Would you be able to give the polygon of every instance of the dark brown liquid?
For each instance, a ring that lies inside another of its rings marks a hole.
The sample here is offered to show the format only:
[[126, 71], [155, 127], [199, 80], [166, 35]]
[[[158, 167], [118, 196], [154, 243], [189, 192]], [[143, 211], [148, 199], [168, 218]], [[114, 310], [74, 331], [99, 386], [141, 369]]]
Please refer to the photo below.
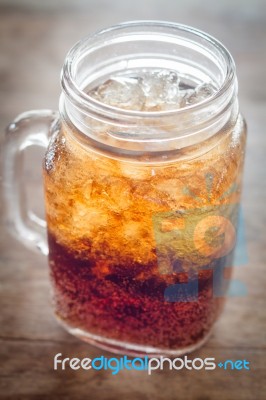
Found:
[[[213, 271], [219, 267], [220, 260], [195, 250], [195, 239], [200, 249], [204, 240], [204, 234], [201, 239], [193, 238], [196, 226], [208, 216], [213, 215], [225, 205], [239, 202], [244, 140], [234, 132], [234, 141], [230, 132], [219, 145], [200, 157], [186, 161], [178, 161], [163, 165], [135, 164], [110, 158], [83, 147], [68, 134], [67, 126], [63, 126], [50, 144], [45, 161], [44, 170], [46, 205], [50, 254], [50, 267], [56, 314], [69, 328], [78, 328], [86, 334], [97, 335], [104, 339], [112, 339], [120, 342], [169, 350], [181, 350], [200, 341], [209, 333], [223, 306], [223, 299], [213, 296]], [[170, 286], [180, 283], [185, 285], [188, 280], [188, 274], [198, 281], [198, 298], [191, 301], [166, 301], [165, 290]], [[184, 272], [172, 270], [176, 263], [184, 266]], [[211, 187], [206, 179], [211, 173]], [[229, 191], [233, 184], [237, 189], [233, 192]], [[190, 219], [183, 218], [187, 211]]]
[[[79, 255], [58, 244], [50, 233], [49, 236], [51, 276], [54, 287], [56, 309], [58, 316], [73, 328], [78, 328], [94, 334], [131, 343], [169, 349], [181, 348], [197, 343], [207, 334], [221, 310], [222, 300], [213, 297], [213, 273], [212, 269], [200, 271], [198, 275], [198, 300], [182, 302], [169, 302], [164, 299], [164, 292], [168, 285], [167, 279], [158, 275], [153, 275], [154, 265], [144, 265], [136, 263], [124, 265], [117, 260], [117, 265], [103, 267], [103, 263], [87, 254]], [[176, 273], [171, 276], [171, 283], [186, 283], [187, 277], [185, 273]], [[146, 271], [146, 278], [140, 278], [142, 271]], [[85, 244], [89, 250], [89, 243]]]

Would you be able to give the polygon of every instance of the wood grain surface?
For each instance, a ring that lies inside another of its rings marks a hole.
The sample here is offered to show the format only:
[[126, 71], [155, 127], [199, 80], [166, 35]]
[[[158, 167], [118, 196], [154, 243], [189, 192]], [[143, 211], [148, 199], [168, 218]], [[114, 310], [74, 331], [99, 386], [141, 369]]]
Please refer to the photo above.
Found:
[[[92, 1], [62, 2], [44, 2], [22, 1], [0, 2], [0, 129], [2, 141], [4, 128], [17, 114], [28, 109], [47, 108], [56, 109], [60, 91], [59, 74], [66, 52], [79, 38], [98, 29], [124, 20], [141, 19], [160, 19], [182, 22], [204, 30], [221, 40], [231, 50], [237, 65], [241, 108], [249, 127], [243, 198], [247, 245], [249, 258], [248, 265], [235, 269], [235, 277], [242, 280], [248, 288], [248, 296], [229, 299], [225, 310], [215, 328], [212, 337], [204, 347], [191, 355], [195, 357], [214, 357], [218, 360], [233, 359], [247, 359], [252, 368], [248, 371], [226, 371], [219, 369], [212, 371], [156, 371], [150, 376], [140, 371], [123, 371], [114, 376], [108, 371], [53, 371], [53, 358], [56, 353], [62, 353], [66, 357], [96, 357], [102, 353], [107, 356], [111, 355], [79, 341], [64, 331], [54, 319], [51, 306], [47, 262], [44, 257], [25, 248], [7, 232], [5, 221], [2, 217], [0, 246], [0, 399], [26, 399], [159, 400], [257, 400], [266, 398], [266, 239], [266, 213], [265, 209], [266, 197], [266, 84], [266, 1], [242, 0], [213, 2], [192, 0], [184, 1], [157, 0], [111, 1]], [[42, 201], [39, 157], [30, 152], [27, 168], [30, 198], [34, 207], [42, 211]], [[3, 206], [0, 213], [5, 216]]]

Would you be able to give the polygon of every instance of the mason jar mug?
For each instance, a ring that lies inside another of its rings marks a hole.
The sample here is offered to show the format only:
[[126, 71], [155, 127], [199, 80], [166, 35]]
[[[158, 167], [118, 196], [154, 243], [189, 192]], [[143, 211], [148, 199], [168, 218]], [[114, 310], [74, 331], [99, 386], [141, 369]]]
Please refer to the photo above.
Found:
[[[86, 341], [113, 352], [143, 355], [181, 355], [198, 347], [206, 341], [223, 308], [232, 269], [236, 237], [246, 133], [245, 122], [239, 112], [235, 66], [231, 55], [220, 42], [203, 32], [179, 24], [151, 21], [139, 21], [121, 24], [101, 31], [80, 41], [68, 52], [61, 75], [62, 89], [58, 113], [48, 110], [32, 111], [20, 115], [8, 128], [5, 142], [4, 179], [7, 214], [12, 230], [26, 243], [48, 255], [55, 314], [58, 320], [69, 332]], [[23, 151], [33, 145], [47, 147], [43, 164], [46, 222], [34, 219], [23, 199], [20, 169]]]

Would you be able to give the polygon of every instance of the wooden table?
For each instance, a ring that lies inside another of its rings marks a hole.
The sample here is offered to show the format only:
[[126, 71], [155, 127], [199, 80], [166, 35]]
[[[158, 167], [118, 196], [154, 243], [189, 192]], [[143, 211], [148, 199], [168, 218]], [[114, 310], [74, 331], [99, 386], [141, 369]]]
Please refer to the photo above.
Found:
[[[219, 369], [212, 371], [156, 371], [150, 376], [140, 371], [123, 371], [114, 376], [109, 372], [74, 371], [69, 369], [62, 371], [53, 371], [53, 356], [60, 352], [66, 357], [95, 357], [103, 352], [70, 336], [55, 321], [50, 304], [47, 262], [45, 258], [25, 248], [7, 233], [5, 223], [1, 224], [0, 315], [0, 399], [41, 399], [144, 400], [148, 399], [213, 400], [266, 399], [266, 301], [266, 275], [265, 271], [266, 253], [266, 214], [265, 210], [266, 196], [265, 172], [266, 164], [266, 93], [265, 89], [266, 65], [266, 1], [187, 1], [128, 1], [96, 1], [65, 2], [73, 5], [60, 9], [61, 1], [51, 9], [50, 1], [34, 8], [23, 8], [22, 4], [14, 8], [5, 6], [0, 9], [0, 88], [1, 92], [0, 123], [1, 133], [6, 125], [17, 114], [27, 109], [40, 108], [57, 108], [59, 92], [59, 72], [66, 52], [77, 39], [94, 30], [123, 20], [148, 18], [178, 21], [206, 30], [224, 42], [233, 54], [238, 68], [241, 107], [249, 125], [243, 204], [249, 260], [248, 265], [236, 269], [235, 276], [243, 281], [248, 287], [247, 297], [230, 298], [209, 342], [201, 349], [193, 353], [193, 357], [214, 357], [218, 360], [233, 359], [247, 359], [252, 367], [249, 371], [226, 371]], [[40, 179], [30, 167], [35, 158], [31, 153], [28, 174], [32, 192], [33, 205], [40, 208], [41, 197], [37, 187]]]

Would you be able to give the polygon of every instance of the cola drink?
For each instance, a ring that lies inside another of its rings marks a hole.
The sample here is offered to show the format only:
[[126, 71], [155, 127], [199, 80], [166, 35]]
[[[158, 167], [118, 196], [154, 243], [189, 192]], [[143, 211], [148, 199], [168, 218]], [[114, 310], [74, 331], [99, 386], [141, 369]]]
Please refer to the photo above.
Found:
[[[106, 348], [121, 351], [121, 342], [129, 345], [127, 352], [138, 354], [146, 347], [152, 352], [179, 352], [193, 348], [207, 337], [223, 307], [224, 297], [215, 295], [213, 285], [214, 271], [226, 265], [226, 273], [229, 278], [235, 237], [230, 239], [228, 251], [218, 254], [208, 249], [221, 248], [222, 244], [212, 243], [212, 240], [222, 240], [220, 231], [211, 231], [212, 226], [195, 229], [216, 214], [236, 227], [235, 214], [229, 206], [239, 201], [244, 142], [244, 123], [239, 123], [238, 130], [228, 127], [218, 145], [210, 146], [210, 150], [199, 157], [172, 161], [168, 163], [133, 162], [110, 157], [85, 147], [73, 139], [77, 131], [62, 123], [57, 134], [50, 144], [44, 166], [50, 269], [54, 292], [54, 300], [57, 318], [73, 333], [93, 343], [97, 343]], [[146, 71], [139, 74], [110, 77], [99, 85], [89, 90], [89, 95], [97, 100], [119, 108], [149, 112], [186, 107], [210, 98], [216, 90], [206, 82], [194, 87], [190, 86], [173, 71], [157, 70]], [[189, 284], [197, 288], [197, 294], [187, 291], [186, 298], [167, 299], [167, 290], [177, 284], [184, 285]], [[203, 235], [203, 248], [200, 243], [201, 228], [210, 234], [209, 240]], [[94, 127], [104, 136], [104, 130], [99, 123]], [[220, 212], [226, 206], [228, 214]]]

